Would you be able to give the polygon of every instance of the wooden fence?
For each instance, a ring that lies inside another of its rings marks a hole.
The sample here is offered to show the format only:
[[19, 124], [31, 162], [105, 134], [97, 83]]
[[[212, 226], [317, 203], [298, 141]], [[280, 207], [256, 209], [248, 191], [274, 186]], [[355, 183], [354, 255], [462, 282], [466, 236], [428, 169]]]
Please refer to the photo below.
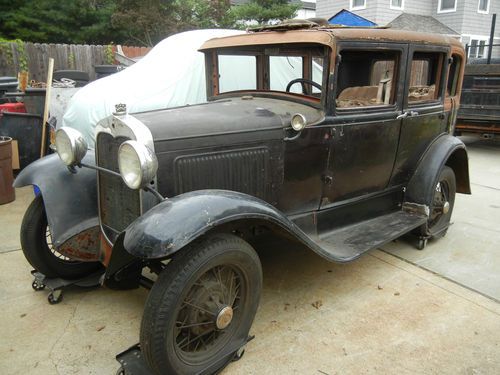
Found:
[[[56, 44], [24, 43], [10, 42], [0, 42], [0, 76], [17, 76], [17, 73], [22, 70], [28, 70], [30, 80], [45, 82], [47, 73], [49, 56], [55, 59], [54, 70], [80, 70], [88, 72], [91, 80], [95, 79], [96, 74], [94, 68], [97, 65], [106, 65], [115, 64], [114, 55], [116, 51], [116, 46], [112, 45], [78, 45]], [[130, 57], [135, 57], [144, 55], [151, 49], [143, 47], [133, 47], [123, 46], [122, 48], [125, 54]]]

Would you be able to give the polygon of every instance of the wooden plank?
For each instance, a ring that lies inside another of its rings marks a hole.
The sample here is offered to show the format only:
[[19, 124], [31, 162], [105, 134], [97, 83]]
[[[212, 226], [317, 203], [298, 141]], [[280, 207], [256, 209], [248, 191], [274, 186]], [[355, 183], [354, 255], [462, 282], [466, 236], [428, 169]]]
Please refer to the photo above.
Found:
[[52, 84], [52, 80], [54, 67], [54, 59], [49, 57], [49, 65], [47, 74], [46, 89], [45, 105], [42, 126], [42, 132], [40, 152], [40, 157], [43, 157], [45, 154], [46, 132], [46, 124], [48, 120]]

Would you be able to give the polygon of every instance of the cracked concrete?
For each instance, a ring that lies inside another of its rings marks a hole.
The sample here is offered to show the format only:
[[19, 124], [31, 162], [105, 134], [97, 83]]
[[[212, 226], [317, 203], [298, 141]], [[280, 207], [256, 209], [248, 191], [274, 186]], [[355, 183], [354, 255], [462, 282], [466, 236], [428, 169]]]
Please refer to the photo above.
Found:
[[[494, 297], [498, 271], [498, 221], [499, 193], [493, 190], [481, 191], [479, 185], [499, 187], [498, 159], [488, 158], [488, 150], [497, 150], [495, 145], [480, 146], [472, 144], [470, 148], [474, 196], [457, 199], [454, 223], [445, 239], [433, 242], [421, 253], [404, 239], [369, 253], [353, 263], [342, 265], [330, 263], [312, 253], [293, 246], [281, 246], [271, 243], [260, 253], [264, 272], [264, 286], [259, 310], [252, 331], [257, 337], [250, 342], [242, 361], [231, 364], [223, 375], [245, 374], [500, 374], [500, 305]], [[114, 356], [138, 341], [140, 321], [147, 294], [146, 290], [112, 291], [104, 288], [67, 290], [60, 305], [48, 305], [46, 291], [34, 292], [31, 287], [30, 267], [19, 250], [18, 233], [22, 213], [32, 197], [30, 189], [18, 189], [16, 202], [0, 207], [1, 240], [0, 245], [0, 374], [114, 374], [118, 366]]]

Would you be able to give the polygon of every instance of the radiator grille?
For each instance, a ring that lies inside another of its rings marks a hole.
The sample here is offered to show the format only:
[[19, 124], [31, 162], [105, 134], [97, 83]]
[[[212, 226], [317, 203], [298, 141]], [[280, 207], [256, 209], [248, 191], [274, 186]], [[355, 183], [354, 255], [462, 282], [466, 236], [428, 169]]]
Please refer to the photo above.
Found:
[[[100, 217], [102, 225], [118, 233], [122, 231], [134, 220], [140, 215], [140, 195], [138, 190], [133, 190], [127, 187], [121, 178], [104, 172], [99, 172], [99, 199]], [[117, 172], [119, 172], [118, 163], [118, 147], [129, 138], [119, 137], [115, 138], [111, 135], [107, 133], [99, 133], [96, 142], [96, 149], [98, 166]]]
[[175, 162], [176, 188], [177, 194], [195, 190], [208, 189], [221, 189], [237, 191], [265, 199], [267, 195], [269, 177], [269, 152], [267, 148], [238, 150], [206, 154], [192, 155], [177, 158]]

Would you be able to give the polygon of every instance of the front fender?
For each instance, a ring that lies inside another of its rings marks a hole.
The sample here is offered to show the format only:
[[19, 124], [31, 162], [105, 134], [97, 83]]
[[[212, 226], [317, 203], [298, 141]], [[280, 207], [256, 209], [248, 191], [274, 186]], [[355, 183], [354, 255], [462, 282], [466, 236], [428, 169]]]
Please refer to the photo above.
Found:
[[470, 194], [470, 188], [467, 153], [464, 143], [459, 139], [448, 134], [443, 134], [431, 144], [424, 155], [421, 159], [414, 174], [409, 182], [405, 199], [408, 202], [426, 205], [429, 205], [432, 199], [439, 174], [444, 165], [448, 165], [454, 170], [457, 181], [457, 192], [466, 194]]
[[243, 219], [258, 219], [280, 227], [314, 248], [314, 246], [304, 233], [292, 222], [272, 206], [262, 200], [245, 194], [232, 191], [216, 190], [202, 190], [182, 194], [157, 205], [136, 220], [126, 229], [123, 243], [125, 250], [134, 256], [148, 259], [165, 257], [174, 253], [206, 232], [222, 224]]
[[[56, 154], [52, 154], [33, 162], [20, 172], [14, 183], [14, 187], [21, 187], [29, 185], [35, 185], [40, 189], [44, 202], [47, 218], [51, 233], [53, 244], [58, 247], [75, 235], [85, 230], [99, 225], [97, 206], [97, 178], [96, 171], [88, 168], [78, 168], [76, 174], [72, 174]], [[93, 151], [89, 150], [82, 162], [88, 164], [95, 165], [95, 156]]]

